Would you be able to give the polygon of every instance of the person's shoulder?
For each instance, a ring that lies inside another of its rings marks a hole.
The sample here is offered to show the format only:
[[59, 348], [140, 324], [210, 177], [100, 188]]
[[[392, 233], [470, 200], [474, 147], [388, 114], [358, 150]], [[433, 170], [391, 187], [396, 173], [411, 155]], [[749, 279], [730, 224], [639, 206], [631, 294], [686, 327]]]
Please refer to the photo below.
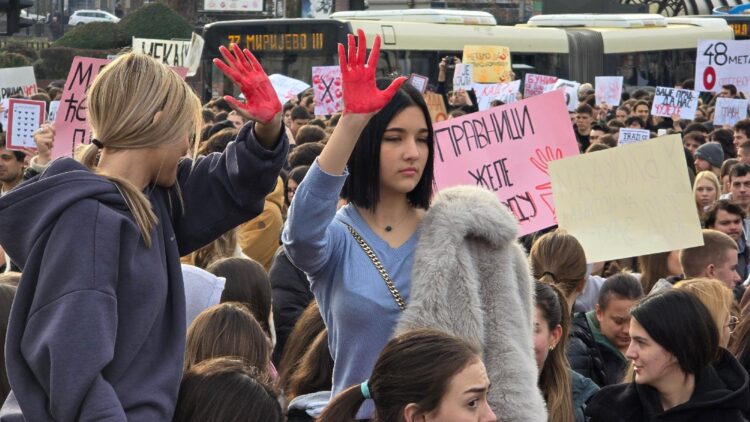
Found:
[[590, 379], [572, 370], [570, 370], [572, 390], [574, 399], [577, 403], [584, 403], [597, 392], [599, 391], [600, 387]]
[[595, 393], [588, 402], [585, 413], [593, 420], [626, 421], [637, 421], [641, 415], [642, 411], [642, 407], [638, 393], [633, 383], [629, 383], [605, 386]]

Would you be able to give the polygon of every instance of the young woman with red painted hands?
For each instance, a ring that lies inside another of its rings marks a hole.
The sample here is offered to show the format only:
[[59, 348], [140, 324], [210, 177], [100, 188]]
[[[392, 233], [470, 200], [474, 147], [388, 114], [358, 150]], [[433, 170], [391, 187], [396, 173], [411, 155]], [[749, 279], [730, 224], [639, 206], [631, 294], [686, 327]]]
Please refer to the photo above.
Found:
[[200, 103], [190, 87], [170, 69], [144, 54], [132, 53], [118, 57], [98, 74], [87, 94], [89, 120], [96, 138], [84, 152], [81, 163], [66, 157], [51, 162], [44, 172], [0, 198], [0, 241], [12, 259], [24, 269], [11, 314], [6, 341], [6, 364], [12, 390], [0, 412], [0, 421], [170, 421], [174, 413], [182, 371], [185, 343], [185, 301], [180, 258], [263, 211], [264, 197], [274, 186], [288, 149], [281, 123], [281, 107], [275, 95], [269, 98], [270, 81], [250, 53], [233, 46], [233, 53], [221, 49], [228, 65], [220, 65], [242, 90], [249, 104], [234, 106], [257, 122], [246, 124], [224, 153], [187, 159], [189, 140], [201, 123]]
[[[297, 189], [282, 238], [290, 260], [307, 274], [329, 333], [329, 346], [335, 362], [333, 374], [333, 395], [368, 378], [378, 355], [391, 337], [396, 323], [409, 298], [413, 257], [422, 218], [432, 195], [433, 132], [428, 110], [420, 93], [401, 79], [375, 81], [375, 72], [381, 40], [376, 36], [367, 64], [365, 34], [359, 30], [358, 45], [350, 34], [347, 55], [342, 44], [339, 49], [345, 107], [343, 115], [322, 153]], [[365, 419], [372, 415], [372, 401], [366, 401], [357, 417]], [[336, 207], [340, 193], [350, 203], [337, 212]]]

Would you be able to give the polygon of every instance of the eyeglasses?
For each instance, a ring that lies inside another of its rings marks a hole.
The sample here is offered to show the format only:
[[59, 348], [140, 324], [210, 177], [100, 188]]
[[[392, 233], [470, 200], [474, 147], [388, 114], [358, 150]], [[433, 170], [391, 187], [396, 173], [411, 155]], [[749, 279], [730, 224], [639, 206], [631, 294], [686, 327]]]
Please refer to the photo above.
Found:
[[297, 189], [296, 187], [294, 188], [287, 188], [286, 191], [288, 194], [295, 194]]
[[737, 327], [739, 323], [739, 318], [735, 316], [730, 316], [729, 321], [727, 325], [730, 331], [730, 333], [733, 333]]

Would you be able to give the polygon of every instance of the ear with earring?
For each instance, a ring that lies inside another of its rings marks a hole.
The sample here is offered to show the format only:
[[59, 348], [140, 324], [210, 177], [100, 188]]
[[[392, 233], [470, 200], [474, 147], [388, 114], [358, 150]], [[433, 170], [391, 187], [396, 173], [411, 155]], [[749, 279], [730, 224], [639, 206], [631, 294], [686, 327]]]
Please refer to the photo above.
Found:
[[556, 345], [554, 344], [549, 346], [549, 350], [552, 351], [555, 349]]

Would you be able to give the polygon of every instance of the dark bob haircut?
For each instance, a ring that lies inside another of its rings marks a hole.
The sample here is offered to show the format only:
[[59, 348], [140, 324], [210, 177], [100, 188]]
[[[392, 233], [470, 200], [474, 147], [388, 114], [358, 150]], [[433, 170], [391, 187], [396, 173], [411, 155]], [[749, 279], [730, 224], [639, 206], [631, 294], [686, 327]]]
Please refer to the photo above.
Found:
[[688, 374], [698, 374], [712, 362], [719, 354], [719, 334], [717, 326], [705, 305], [692, 293], [678, 289], [670, 289], [666, 291], [648, 296], [633, 307], [630, 312], [632, 316], [646, 331], [652, 339], [676, 358], [681, 369]]
[[[428, 108], [420, 92], [408, 83], [404, 83], [387, 105], [372, 117], [360, 136], [348, 162], [349, 175], [342, 190], [342, 197], [360, 207], [370, 210], [374, 210], [380, 198], [380, 156], [381, 142], [389, 123], [399, 112], [410, 106], [418, 106], [424, 116], [428, 131], [428, 157], [420, 180], [415, 188], [407, 194], [407, 199], [411, 205], [420, 208], [427, 209], [433, 194], [433, 179], [434, 133]], [[393, 80], [389, 78], [381, 78], [376, 81], [377, 87], [382, 90], [388, 87]]]

